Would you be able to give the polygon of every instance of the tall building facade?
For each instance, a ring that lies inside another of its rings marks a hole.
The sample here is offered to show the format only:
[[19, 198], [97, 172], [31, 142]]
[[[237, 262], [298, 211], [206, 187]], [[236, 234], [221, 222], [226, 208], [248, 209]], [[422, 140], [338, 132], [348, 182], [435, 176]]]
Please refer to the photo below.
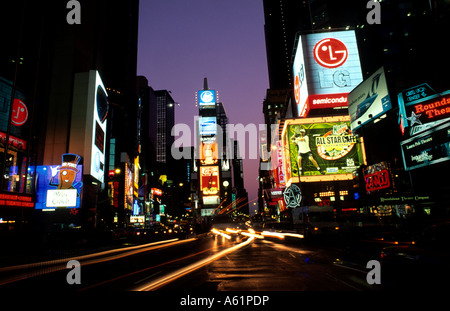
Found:
[[194, 209], [198, 207], [198, 215], [204, 217], [210, 217], [219, 213], [244, 213], [248, 214], [248, 209], [247, 198], [243, 201], [246, 194], [243, 183], [242, 174], [242, 160], [236, 157], [238, 150], [235, 149], [236, 145], [233, 139], [230, 138], [227, 131], [228, 117], [223, 103], [219, 101], [216, 91], [209, 89], [206, 77], [204, 83], [204, 88], [198, 92], [197, 101], [199, 109], [198, 126], [197, 124], [198, 133], [197, 160], [193, 171], [192, 188], [194, 192], [192, 202]]
[[171, 135], [171, 131], [175, 123], [175, 103], [168, 90], [159, 90], [155, 91], [156, 101], [156, 114], [157, 118], [156, 137], [156, 161], [159, 163], [168, 164], [171, 157], [170, 152], [171, 147], [174, 141], [174, 137]]
[[[138, 0], [107, 2], [98, 0], [82, 2], [80, 10], [81, 19], [79, 24], [69, 24], [67, 17], [70, 11], [59, 1], [48, 1], [41, 3], [26, 1], [6, 3], [1, 11], [1, 28], [11, 30], [3, 35], [7, 43], [0, 53], [0, 73], [3, 92], [1, 101], [4, 107], [2, 114], [6, 126], [10, 117], [20, 118], [17, 123], [2, 129], [6, 138], [3, 142], [1, 159], [8, 155], [2, 163], [2, 176], [8, 175], [8, 181], [2, 179], [4, 198], [10, 198], [0, 209], [0, 218], [9, 219], [16, 224], [10, 230], [49, 229], [55, 222], [66, 228], [69, 224], [80, 225], [84, 228], [98, 228], [106, 225], [105, 219], [114, 214], [108, 199], [109, 168], [119, 164], [122, 152], [128, 154], [129, 158], [135, 159], [139, 149], [137, 140], [122, 139], [128, 135], [137, 138], [139, 111], [139, 104], [135, 89], [137, 53]], [[65, 173], [75, 174], [71, 185], [64, 185], [61, 175]], [[114, 158], [115, 164], [110, 163], [110, 143], [115, 147]], [[16, 198], [22, 198], [24, 209], [17, 209]], [[61, 189], [65, 190], [70, 200], [63, 200]], [[19, 177], [18, 182], [11, 183], [13, 174]], [[122, 117], [120, 124], [114, 120], [120, 113]], [[14, 115], [13, 111], [24, 113]], [[13, 127], [19, 127], [20, 133]], [[47, 203], [50, 196], [52, 203]]]

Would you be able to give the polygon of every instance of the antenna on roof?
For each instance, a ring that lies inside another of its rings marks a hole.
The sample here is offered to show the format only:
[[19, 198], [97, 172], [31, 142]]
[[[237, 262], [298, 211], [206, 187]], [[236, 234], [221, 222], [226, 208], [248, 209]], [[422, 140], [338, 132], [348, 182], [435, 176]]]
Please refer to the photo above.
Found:
[[208, 90], [208, 84], [206, 76], [204, 79], [204, 82], [203, 85], [204, 83], [203, 90]]

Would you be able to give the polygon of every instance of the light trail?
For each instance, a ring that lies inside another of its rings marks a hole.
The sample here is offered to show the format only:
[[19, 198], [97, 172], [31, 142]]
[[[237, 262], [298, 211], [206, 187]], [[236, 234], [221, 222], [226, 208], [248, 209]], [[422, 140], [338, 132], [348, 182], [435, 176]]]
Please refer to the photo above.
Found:
[[[178, 241], [180, 239], [174, 239], [166, 240], [140, 245], [129, 247], [113, 249], [111, 250], [94, 253], [79, 256], [75, 256], [68, 258], [31, 263], [0, 268], [0, 272], [17, 270], [24, 269], [28, 269], [43, 266], [51, 265], [55, 265], [63, 263], [66, 263], [71, 260], [78, 260], [78, 261], [96, 257], [102, 256], [119, 252], [126, 252], [132, 250], [149, 247], [162, 244]], [[181, 241], [182, 242], [191, 241], [195, 240], [195, 238]]]
[[304, 237], [304, 235], [295, 233], [277, 232], [267, 231], [263, 231], [260, 235], [272, 237], [276, 237], [280, 239], [284, 239], [286, 236], [291, 237], [293, 237], [303, 239]]
[[254, 241], [255, 237], [251, 237], [243, 242], [220, 252], [207, 258], [190, 265], [184, 268], [178, 270], [145, 285], [135, 288], [134, 291], [150, 291], [155, 290], [177, 279], [198, 269], [214, 261], [243, 247], [249, 244]]
[[217, 235], [220, 235], [225, 238], [229, 240], [231, 239], [231, 236], [226, 233], [223, 231], [213, 228], [211, 231], [213, 233]]
[[[127, 274], [121, 275], [115, 278], [100, 282], [83, 288], [78, 291], [84, 291], [91, 288], [96, 287], [125, 278], [137, 274], [157, 268], [170, 264], [197, 256], [217, 248], [218, 247], [223, 247], [226, 245], [221, 245], [219, 246], [215, 246], [202, 251], [179, 258], [149, 267], [136, 271]], [[143, 279], [134, 284], [140, 283], [146, 279]], [[159, 272], [154, 275], [161, 273], [162, 271]]]
[[[34, 277], [39, 275], [43, 275], [67, 269], [66, 264], [71, 260], [75, 260], [82, 261], [82, 266], [94, 264], [114, 260], [144, 252], [161, 248], [173, 246], [184, 243], [190, 242], [196, 240], [196, 238], [184, 240], [173, 239], [155, 242], [131, 247], [115, 249], [96, 253], [50, 261], [26, 264], [1, 268], [0, 272], [26, 269], [33, 270], [32, 274], [28, 271], [21, 274], [14, 275], [0, 280], [0, 286], [7, 284]], [[122, 254], [114, 255], [102, 258], [87, 260], [88, 259], [112, 254], [122, 252]]]

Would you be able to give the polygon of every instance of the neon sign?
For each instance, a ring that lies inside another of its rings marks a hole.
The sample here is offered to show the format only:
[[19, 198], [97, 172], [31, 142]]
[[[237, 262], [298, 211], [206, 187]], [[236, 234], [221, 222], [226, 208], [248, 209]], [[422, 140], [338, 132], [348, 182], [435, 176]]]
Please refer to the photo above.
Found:
[[428, 120], [437, 120], [448, 117], [450, 116], [450, 93], [446, 96], [442, 97], [442, 99], [437, 100], [430, 103], [423, 103], [417, 104], [412, 106], [417, 117], [418, 115], [424, 113]]
[[390, 186], [390, 182], [389, 173], [387, 169], [384, 169], [384, 170], [376, 172], [372, 174], [369, 174], [365, 176], [366, 187], [366, 191], [368, 192], [389, 188]]

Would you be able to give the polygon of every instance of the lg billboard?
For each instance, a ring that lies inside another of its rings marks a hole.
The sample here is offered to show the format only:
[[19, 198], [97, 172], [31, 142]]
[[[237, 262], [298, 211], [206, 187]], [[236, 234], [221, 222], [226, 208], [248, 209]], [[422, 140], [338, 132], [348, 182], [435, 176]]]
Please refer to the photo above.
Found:
[[294, 87], [295, 100], [299, 117], [306, 117], [310, 109], [315, 109], [339, 107], [344, 107], [348, 105], [347, 97], [349, 92], [351, 92], [355, 86], [362, 82], [362, 75], [359, 56], [355, 34], [354, 30], [350, 31], [343, 31], [316, 33], [299, 36], [296, 52], [293, 65]]

